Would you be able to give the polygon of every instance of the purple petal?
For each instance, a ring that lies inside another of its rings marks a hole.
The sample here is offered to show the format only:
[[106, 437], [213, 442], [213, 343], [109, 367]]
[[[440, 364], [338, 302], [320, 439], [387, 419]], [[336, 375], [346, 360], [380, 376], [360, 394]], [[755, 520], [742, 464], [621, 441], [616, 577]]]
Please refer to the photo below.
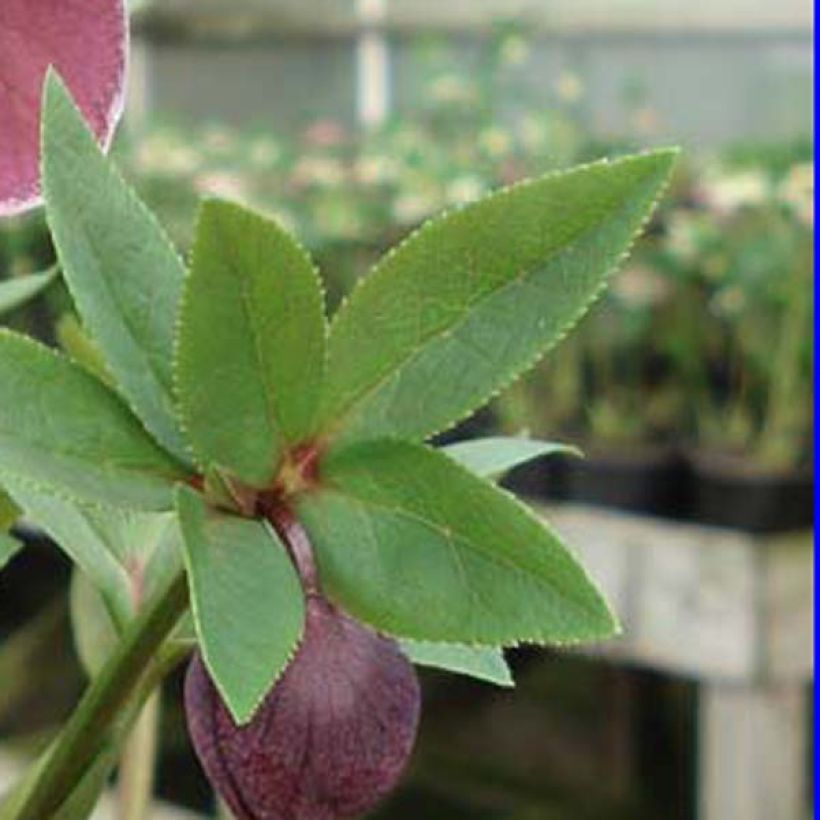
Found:
[[305, 638], [295, 658], [248, 725], [238, 728], [223, 704], [199, 655], [192, 660], [186, 680], [186, 706], [190, 735], [207, 775], [239, 820], [332, 820], [363, 815], [395, 787], [411, 754], [419, 719], [420, 693], [414, 669], [394, 643], [358, 623], [322, 598], [311, 596], [308, 601]]
[[47, 67], [52, 64], [62, 76], [101, 144], [107, 148], [122, 111], [125, 76], [127, 21], [123, 0], [0, 0], [0, 216], [19, 213], [40, 204], [39, 167], [39, 132], [41, 91]]

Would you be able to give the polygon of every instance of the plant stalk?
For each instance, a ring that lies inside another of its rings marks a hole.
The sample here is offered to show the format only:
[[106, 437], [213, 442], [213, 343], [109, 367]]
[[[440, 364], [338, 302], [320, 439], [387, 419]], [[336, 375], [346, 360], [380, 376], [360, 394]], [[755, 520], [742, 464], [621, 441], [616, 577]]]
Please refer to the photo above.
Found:
[[144, 820], [148, 818], [153, 791], [158, 739], [158, 732], [161, 707], [161, 690], [156, 690], [147, 700], [125, 744], [120, 758], [118, 787], [119, 815], [120, 820]]
[[158, 651], [187, 608], [188, 590], [184, 572], [180, 572], [165, 589], [156, 594], [126, 633], [112, 657], [92, 683], [57, 739], [25, 800], [13, 816], [13, 820], [42, 820], [52, 815], [68, 797], [109, 737], [111, 730], [139, 687], [148, 677], [153, 685], [142, 693], [146, 698], [161, 677], [157, 675], [158, 668], [163, 666]]

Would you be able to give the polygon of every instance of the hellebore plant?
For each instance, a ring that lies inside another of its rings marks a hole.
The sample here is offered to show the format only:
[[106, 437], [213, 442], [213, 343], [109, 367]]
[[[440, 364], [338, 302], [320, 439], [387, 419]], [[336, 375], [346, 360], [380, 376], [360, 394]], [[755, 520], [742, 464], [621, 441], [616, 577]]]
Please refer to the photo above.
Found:
[[146, 698], [193, 638], [197, 647], [187, 674], [185, 697], [190, 735], [208, 778], [241, 820], [325, 820], [363, 815], [394, 787], [411, 754], [421, 706], [412, 660], [510, 685], [502, 647], [524, 643], [559, 645], [607, 638], [617, 623], [597, 590], [552, 529], [491, 481], [506, 469], [555, 445], [495, 438], [438, 450], [424, 442], [475, 410], [561, 339], [589, 307], [645, 220], [667, 179], [676, 152], [665, 150], [594, 164], [517, 185], [430, 222], [389, 253], [359, 285], [328, 324], [318, 273], [303, 249], [271, 220], [224, 201], [204, 202], [188, 271], [151, 215], [104, 156], [57, 72], [48, 74], [42, 106], [42, 186], [60, 267], [85, 329], [101, 351], [106, 367], [93, 369], [19, 335], [0, 330], [0, 481], [16, 505], [53, 535], [98, 589], [119, 638], [69, 722], [31, 774], [0, 808], [3, 820], [87, 816], [112, 767], [118, 748]]

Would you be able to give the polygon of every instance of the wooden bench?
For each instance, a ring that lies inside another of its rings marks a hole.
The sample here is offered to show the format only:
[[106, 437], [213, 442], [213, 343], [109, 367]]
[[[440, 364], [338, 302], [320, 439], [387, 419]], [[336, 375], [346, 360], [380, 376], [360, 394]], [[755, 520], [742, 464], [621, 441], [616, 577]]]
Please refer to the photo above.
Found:
[[676, 522], [573, 504], [538, 507], [546, 519], [567, 539], [588, 570], [606, 592], [625, 629], [621, 638], [593, 648], [593, 652], [625, 663], [641, 665], [696, 680], [699, 685], [698, 798], [700, 820], [803, 820], [808, 817], [807, 752], [809, 721], [807, 685], [813, 677], [813, 533], [807, 532], [774, 536], [754, 536], [730, 530]]

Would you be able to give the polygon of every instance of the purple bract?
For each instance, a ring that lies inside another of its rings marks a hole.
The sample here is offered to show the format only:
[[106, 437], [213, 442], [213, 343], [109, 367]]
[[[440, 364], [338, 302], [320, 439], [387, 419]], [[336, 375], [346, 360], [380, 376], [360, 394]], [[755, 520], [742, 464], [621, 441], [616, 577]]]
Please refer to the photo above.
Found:
[[42, 85], [49, 65], [53, 65], [62, 76], [101, 144], [107, 148], [122, 110], [126, 59], [127, 19], [122, 0], [0, 0], [0, 216], [20, 213], [37, 205], [41, 201], [39, 178], [39, 131]]

